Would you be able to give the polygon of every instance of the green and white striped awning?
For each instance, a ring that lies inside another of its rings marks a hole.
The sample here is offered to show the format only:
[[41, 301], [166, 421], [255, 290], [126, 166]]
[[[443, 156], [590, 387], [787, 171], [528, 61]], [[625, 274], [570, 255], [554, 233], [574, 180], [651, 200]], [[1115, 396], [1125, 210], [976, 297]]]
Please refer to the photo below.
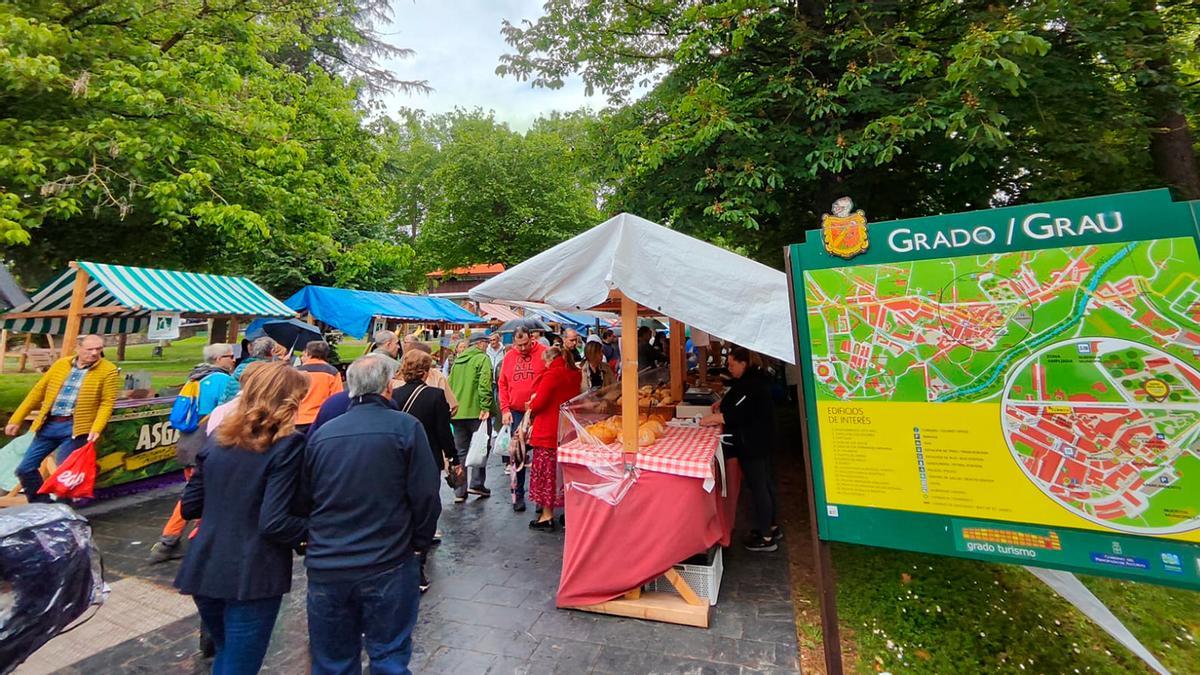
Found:
[[[190, 317], [291, 317], [296, 313], [247, 278], [122, 266], [82, 261], [77, 264], [88, 274], [89, 279], [84, 307], [89, 309], [108, 308], [112, 310], [83, 317], [80, 333], [106, 334], [139, 332], [145, 329], [150, 312], [177, 312]], [[60, 335], [65, 332], [65, 311], [69, 308], [76, 272], [68, 270], [36, 293], [28, 303], [0, 316], [0, 325], [13, 332]], [[62, 311], [64, 316], [21, 317], [22, 314], [51, 312]]]

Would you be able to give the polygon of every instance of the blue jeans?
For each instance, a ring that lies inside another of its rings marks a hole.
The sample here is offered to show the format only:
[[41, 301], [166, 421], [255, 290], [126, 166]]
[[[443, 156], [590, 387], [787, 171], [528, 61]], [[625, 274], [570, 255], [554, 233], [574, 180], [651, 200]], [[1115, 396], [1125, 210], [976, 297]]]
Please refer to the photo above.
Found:
[[44, 483], [38, 468], [46, 457], [57, 450], [56, 460], [61, 463], [75, 450], [85, 444], [87, 435], [72, 436], [73, 428], [73, 420], [69, 419], [64, 421], [46, 422], [37, 432], [15, 472], [23, 488], [29, 502], [50, 502], [50, 495], [39, 495], [38, 491]]
[[396, 567], [359, 580], [335, 582], [308, 581], [307, 610], [312, 675], [361, 675], [361, 653], [365, 642], [372, 675], [406, 675], [410, 673], [408, 665], [412, 654], [412, 633], [416, 623], [419, 606], [419, 561], [415, 556]]
[[227, 600], [196, 595], [193, 599], [199, 611], [201, 619], [214, 641], [216, 652], [212, 668], [212, 675], [254, 675], [260, 670], [268, 648], [272, 631], [280, 608], [282, 596], [245, 601]]

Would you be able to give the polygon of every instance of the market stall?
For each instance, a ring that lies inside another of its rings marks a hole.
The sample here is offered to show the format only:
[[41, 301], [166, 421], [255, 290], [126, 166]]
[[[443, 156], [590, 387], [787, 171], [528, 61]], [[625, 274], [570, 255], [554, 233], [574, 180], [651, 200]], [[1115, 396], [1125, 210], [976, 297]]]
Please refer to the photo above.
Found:
[[[657, 413], [676, 410], [663, 402], [680, 403], [686, 395], [682, 339], [671, 340], [668, 385], [659, 391], [636, 377], [638, 316], [669, 316], [673, 335], [682, 336], [686, 325], [789, 363], [794, 359], [792, 337], [784, 317], [789, 316], [785, 274], [630, 214], [621, 214], [508, 270], [471, 290], [471, 299], [482, 302], [536, 302], [564, 311], [620, 311], [622, 372], [618, 396], [610, 399], [621, 415], [598, 406], [593, 417], [571, 410], [560, 424], [560, 460], [566, 485], [567, 533], [557, 603], [561, 607], [707, 627], [712, 588], [704, 598], [673, 567], [686, 558], [729, 543], [738, 493], [739, 474], [736, 460], [722, 461], [716, 431], [699, 429], [674, 418], [655, 425]], [[643, 585], [665, 575], [675, 593], [643, 592]], [[652, 442], [646, 435], [646, 425], [656, 428]]]
[[485, 323], [485, 319], [466, 310], [449, 300], [437, 297], [345, 289], [311, 285], [300, 290], [284, 301], [288, 307], [353, 337], [365, 337], [374, 331], [379, 323], [389, 321], [442, 325], [472, 325]]
[[[15, 332], [61, 336], [59, 356], [70, 354], [80, 334], [121, 335], [177, 325], [187, 318], [216, 318], [228, 320], [227, 342], [236, 342], [239, 322], [255, 317], [291, 317], [295, 313], [247, 278], [122, 266], [79, 261], [32, 296], [29, 302], [0, 316], [0, 327]], [[146, 389], [133, 391], [135, 385], [131, 378], [122, 399], [117, 402], [112, 419], [97, 444], [97, 496], [102, 496], [130, 483], [180, 470], [174, 452], [178, 434], [166, 421], [175, 396], [146, 398], [154, 393]]]

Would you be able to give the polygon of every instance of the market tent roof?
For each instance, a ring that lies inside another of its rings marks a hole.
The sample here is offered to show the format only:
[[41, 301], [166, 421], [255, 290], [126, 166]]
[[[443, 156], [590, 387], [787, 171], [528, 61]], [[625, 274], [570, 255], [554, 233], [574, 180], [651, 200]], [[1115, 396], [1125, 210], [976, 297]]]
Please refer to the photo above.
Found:
[[[150, 311], [175, 312], [192, 316], [256, 316], [291, 317], [294, 312], [247, 278], [104, 264], [80, 260], [77, 264], [89, 277], [80, 332], [105, 334], [138, 332], [143, 330]], [[36, 293], [29, 302], [0, 317], [3, 327], [15, 332], [46, 333], [60, 335], [65, 333], [66, 312], [69, 308], [76, 271], [70, 268]]]
[[631, 214], [621, 214], [514, 267], [470, 290], [471, 299], [481, 302], [540, 302], [561, 310], [584, 310], [605, 303], [611, 290], [618, 290], [639, 304], [708, 333], [790, 363], [795, 362], [786, 277], [784, 273]]
[[5, 265], [0, 264], [0, 311], [6, 310], [15, 307], [28, 303], [30, 299], [17, 283]]
[[527, 315], [536, 315], [548, 323], [557, 323], [568, 327], [583, 328], [596, 325], [610, 326], [615, 322], [619, 321], [619, 316], [610, 312], [578, 310], [572, 311], [554, 308], [544, 303], [530, 302], [518, 302], [517, 305], [527, 310]]
[[521, 318], [521, 314], [515, 310], [505, 305], [492, 303], [479, 303], [479, 312], [488, 320], [497, 320], [503, 323], [515, 319]]
[[395, 319], [419, 321], [434, 321], [464, 324], [485, 323], [484, 319], [464, 309], [450, 300], [435, 297], [344, 289], [320, 286], [307, 286], [283, 302], [297, 312], [308, 311], [315, 318], [351, 336], [362, 337], [370, 331], [372, 319], [377, 316]]

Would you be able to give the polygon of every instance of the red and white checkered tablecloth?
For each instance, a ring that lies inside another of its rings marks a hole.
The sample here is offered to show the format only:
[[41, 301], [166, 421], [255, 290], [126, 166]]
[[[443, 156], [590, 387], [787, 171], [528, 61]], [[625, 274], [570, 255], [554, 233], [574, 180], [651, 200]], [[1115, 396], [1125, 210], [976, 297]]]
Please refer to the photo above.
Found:
[[[713, 462], [721, 433], [720, 429], [715, 427], [675, 427], [667, 425], [665, 435], [652, 446], [640, 447], [636, 458], [636, 464], [640, 469], [703, 479], [714, 479]], [[585, 465], [609, 464], [621, 461], [622, 448], [620, 440], [608, 445], [603, 451], [592, 447], [584, 441], [577, 439], [558, 447], [558, 462]]]

